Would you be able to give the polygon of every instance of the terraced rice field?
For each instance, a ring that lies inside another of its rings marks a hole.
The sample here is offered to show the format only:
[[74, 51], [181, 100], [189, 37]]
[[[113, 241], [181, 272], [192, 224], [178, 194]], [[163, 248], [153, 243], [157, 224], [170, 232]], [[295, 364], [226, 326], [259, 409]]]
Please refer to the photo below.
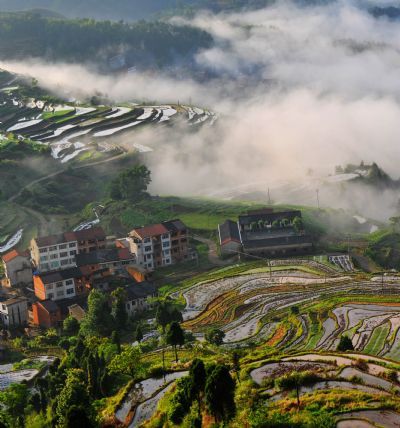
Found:
[[[20, 94], [20, 87], [16, 86], [10, 88], [0, 87], [0, 131], [4, 133], [12, 132], [21, 138], [43, 143], [50, 146], [53, 157], [63, 163], [69, 162], [83, 152], [90, 150], [95, 150], [101, 152], [108, 152], [114, 150], [117, 143], [115, 138], [123, 133], [131, 132], [146, 125], [164, 125], [175, 121], [186, 122], [188, 126], [193, 127], [214, 124], [217, 115], [207, 110], [179, 105], [160, 105], [152, 106], [129, 104], [122, 106], [82, 106], [71, 104], [60, 105], [39, 100], [22, 98]], [[139, 151], [151, 151], [150, 147], [135, 147]]]
[[272, 272], [252, 269], [234, 277], [199, 283], [181, 293], [186, 301], [185, 328], [197, 333], [205, 332], [209, 328], [214, 327], [222, 329], [226, 335], [224, 340], [226, 344], [243, 345], [250, 341], [286, 351], [304, 350], [335, 351], [340, 338], [344, 334], [350, 337], [357, 352], [384, 357], [400, 361], [400, 278], [393, 277], [383, 288], [370, 279], [360, 279], [354, 274], [313, 261], [296, 261], [291, 261], [291, 266], [284, 266], [289, 261], [274, 261], [275, 267], [279, 266], [282, 270]]

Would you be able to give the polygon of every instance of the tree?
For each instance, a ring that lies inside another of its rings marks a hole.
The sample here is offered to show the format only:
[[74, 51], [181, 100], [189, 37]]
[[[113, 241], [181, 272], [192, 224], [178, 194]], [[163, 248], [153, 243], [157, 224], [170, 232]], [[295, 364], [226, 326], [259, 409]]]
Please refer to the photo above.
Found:
[[65, 426], [67, 422], [68, 412], [74, 406], [90, 409], [90, 399], [87, 391], [87, 387], [83, 370], [79, 369], [72, 369], [67, 371], [67, 377], [64, 386], [56, 400], [56, 414], [59, 426]]
[[84, 407], [80, 406], [72, 406], [68, 411], [65, 420], [65, 428], [75, 428], [79, 427], [90, 428], [94, 426], [91, 421], [86, 412]]
[[174, 321], [169, 326], [166, 336], [166, 340], [168, 344], [173, 346], [174, 347], [175, 355], [176, 362], [178, 362], [177, 346], [181, 346], [185, 344], [185, 339], [184, 332], [178, 322]]
[[69, 316], [64, 320], [63, 325], [63, 331], [66, 335], [71, 336], [75, 336], [79, 331], [79, 323], [77, 319], [71, 316]]
[[115, 373], [124, 374], [129, 376], [134, 380], [142, 370], [141, 357], [141, 353], [139, 347], [128, 345], [123, 347], [122, 352], [114, 357], [111, 361], [108, 368], [109, 368], [110, 373]]
[[117, 352], [120, 353], [121, 351], [121, 344], [119, 332], [114, 330], [111, 335], [111, 339], [112, 343], [116, 345], [117, 347]]
[[205, 339], [210, 343], [218, 346], [222, 344], [225, 336], [225, 333], [221, 330], [216, 328], [210, 329], [212, 330], [207, 331], [205, 335]]
[[319, 380], [318, 376], [311, 372], [307, 371], [303, 372], [292, 372], [285, 375], [279, 378], [275, 379], [276, 386], [282, 390], [289, 390], [296, 389], [297, 405], [298, 409], [300, 406], [300, 390], [301, 386], [305, 385], [309, 385], [313, 384]]
[[126, 297], [126, 293], [123, 288], [119, 287], [111, 293], [112, 297], [112, 307], [111, 314], [114, 319], [115, 324], [117, 329], [121, 330], [125, 328], [128, 316], [125, 307]]
[[110, 328], [112, 324], [112, 319], [110, 312], [106, 295], [100, 291], [95, 289], [90, 292], [88, 299], [88, 309], [81, 323], [80, 330], [85, 336], [107, 336], [110, 332]]
[[158, 305], [156, 313], [156, 321], [159, 326], [161, 326], [163, 332], [165, 332], [165, 327], [169, 324], [170, 320], [170, 315], [167, 304], [163, 302], [162, 302]]
[[189, 373], [189, 377], [191, 378], [192, 388], [192, 394], [194, 395], [198, 402], [199, 418], [201, 415], [201, 398], [204, 392], [206, 381], [206, 372], [204, 364], [201, 359], [195, 359], [192, 363]]
[[235, 351], [233, 351], [232, 356], [232, 368], [233, 370], [236, 374], [237, 380], [239, 381], [240, 363], [240, 356], [239, 352]]
[[24, 384], [11, 384], [8, 388], [0, 393], [0, 402], [7, 415], [9, 415], [10, 419], [15, 423], [15, 427], [24, 427], [24, 417], [26, 408], [28, 404], [29, 394], [28, 387]]
[[210, 414], [214, 416], [217, 422], [222, 421], [228, 421], [233, 418], [235, 411], [235, 403], [234, 399], [235, 387], [235, 383], [231, 376], [227, 367], [222, 365], [217, 365], [207, 378], [205, 389], [205, 398], [208, 410], [209, 410]]
[[344, 335], [345, 336], [341, 336], [339, 343], [337, 347], [337, 350], [343, 352], [350, 350], [354, 350], [354, 347], [350, 338], [349, 337]]
[[146, 190], [151, 181], [150, 175], [152, 175], [145, 165], [137, 165], [133, 167], [123, 170], [110, 184], [110, 196], [114, 199], [124, 199], [129, 200], [132, 202], [136, 202], [142, 199], [147, 195]]
[[143, 333], [141, 327], [141, 326], [142, 325], [138, 324], [135, 332], [135, 340], [140, 343], [143, 339]]

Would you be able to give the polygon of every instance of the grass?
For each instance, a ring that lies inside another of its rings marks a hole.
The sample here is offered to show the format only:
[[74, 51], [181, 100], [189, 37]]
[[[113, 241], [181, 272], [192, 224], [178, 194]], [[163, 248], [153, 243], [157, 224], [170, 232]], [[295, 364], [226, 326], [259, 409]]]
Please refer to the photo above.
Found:
[[386, 323], [383, 325], [375, 328], [367, 344], [364, 349], [364, 353], [374, 355], [378, 355], [384, 346], [385, 342], [390, 330], [390, 323]]

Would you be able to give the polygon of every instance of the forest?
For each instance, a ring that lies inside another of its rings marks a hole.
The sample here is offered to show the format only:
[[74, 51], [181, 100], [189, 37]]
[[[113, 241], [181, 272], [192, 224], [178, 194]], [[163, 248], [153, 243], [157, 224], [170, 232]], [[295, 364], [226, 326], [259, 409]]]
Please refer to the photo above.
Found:
[[92, 19], [77, 19], [71, 20], [46, 17], [34, 12], [25, 13], [0, 13], [0, 59], [42, 58], [51, 61], [59, 60], [72, 62], [95, 61], [109, 58], [119, 53], [129, 53], [133, 56], [138, 55], [144, 56], [157, 67], [171, 63], [179, 58], [185, 58], [200, 49], [209, 47], [212, 41], [211, 36], [206, 32], [187, 26], [174, 26], [168, 23], [159, 21], [151, 22], [142, 21], [132, 24], [120, 22], [102, 21], [96, 21]]

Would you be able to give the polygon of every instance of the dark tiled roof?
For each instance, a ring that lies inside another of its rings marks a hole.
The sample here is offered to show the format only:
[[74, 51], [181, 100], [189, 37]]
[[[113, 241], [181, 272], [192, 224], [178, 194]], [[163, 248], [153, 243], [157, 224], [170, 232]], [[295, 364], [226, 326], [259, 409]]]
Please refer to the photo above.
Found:
[[278, 237], [266, 239], [262, 239], [246, 240], [243, 241], [243, 245], [244, 249], [257, 249], [279, 246], [295, 245], [304, 244], [312, 244], [312, 239], [308, 236], [299, 236], [293, 235], [295, 236]]
[[53, 313], [58, 311], [59, 309], [58, 305], [53, 301], [51, 300], [44, 300], [36, 303], [36, 304], [40, 304], [48, 313]]
[[11, 298], [3, 302], [2, 303], [8, 306], [9, 306], [20, 303], [28, 301], [29, 300], [25, 297], [14, 297], [16, 298]]
[[261, 213], [257, 214], [243, 215], [239, 216], [239, 223], [242, 225], [248, 225], [254, 222], [258, 222], [260, 220], [265, 221], [272, 222], [276, 220], [288, 219], [292, 219], [296, 217], [301, 217], [301, 211], [297, 210], [291, 211], [276, 212], [268, 213]]
[[36, 238], [36, 242], [39, 247], [43, 247], [60, 244], [67, 242], [75, 241], [96, 240], [105, 240], [106, 236], [104, 230], [100, 227], [94, 227], [89, 229], [73, 232], [69, 232], [41, 237]]
[[97, 264], [113, 262], [124, 260], [131, 260], [135, 258], [129, 251], [127, 248], [115, 248], [109, 249], [99, 250], [87, 253], [81, 253], [76, 255], [76, 262], [77, 266], [81, 266]]
[[230, 241], [234, 241], [240, 243], [240, 238], [239, 231], [237, 223], [230, 220], [227, 220], [222, 224], [218, 226], [219, 230], [220, 240], [221, 245]]
[[78, 241], [89, 240], [104, 240], [106, 239], [106, 235], [104, 231], [101, 227], [92, 227], [92, 228], [74, 232], [72, 232], [75, 236]]
[[52, 272], [50, 272], [42, 273], [38, 275], [41, 279], [44, 284], [49, 284], [60, 281], [67, 280], [67, 279], [80, 278], [82, 275], [81, 269], [74, 267], [66, 269]]
[[[68, 242], [68, 239], [65, 238], [64, 234], [58, 234], [56, 235], [52, 235], [41, 237], [36, 238], [36, 242], [39, 248], [40, 247], [45, 247], [53, 245], [55, 245], [63, 243]], [[73, 240], [75, 239], [70, 239]]]
[[141, 298], [144, 298], [152, 296], [156, 293], [156, 288], [154, 284], [146, 281], [144, 282], [132, 284], [126, 287], [125, 290], [127, 294], [127, 299], [129, 300], [133, 300]]
[[187, 230], [187, 228], [185, 224], [180, 220], [178, 219], [173, 219], [175, 220], [165, 221], [161, 223], [169, 230], [167, 231], [172, 232], [170, 233], [181, 231], [181, 232]]

